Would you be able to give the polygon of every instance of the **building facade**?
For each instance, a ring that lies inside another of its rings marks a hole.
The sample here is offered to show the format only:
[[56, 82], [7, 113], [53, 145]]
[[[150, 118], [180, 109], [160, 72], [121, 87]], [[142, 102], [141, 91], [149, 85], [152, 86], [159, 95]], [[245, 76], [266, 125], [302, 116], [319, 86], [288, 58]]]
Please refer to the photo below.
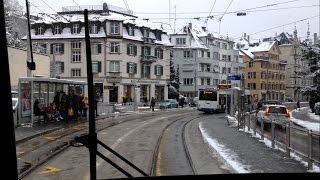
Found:
[[236, 74], [242, 75], [241, 67], [244, 67], [243, 63], [239, 61], [239, 51], [233, 48], [234, 46], [234, 42], [226, 38], [222, 38], [216, 34], [210, 33], [203, 26], [201, 29], [193, 28], [191, 23], [187, 26], [183, 27], [182, 31], [175, 34], [171, 34], [171, 43], [174, 45], [173, 50], [173, 57], [175, 69], [179, 69], [180, 79], [180, 94], [181, 94], [188, 98], [192, 98], [197, 97], [198, 91], [199, 89], [208, 88], [216, 88], [220, 84], [231, 84], [232, 87], [240, 87], [240, 80], [227, 81], [227, 77]]
[[[89, 18], [89, 28], [91, 45], [92, 63], [92, 68], [94, 79], [95, 91], [100, 93], [102, 102], [113, 103], [127, 102], [136, 100], [139, 102], [149, 102], [153, 96], [158, 100], [167, 99], [168, 95], [169, 67], [171, 44], [168, 36], [161, 27], [143, 20], [140, 20], [129, 11], [123, 9], [103, 6], [90, 6]], [[84, 30], [84, 17], [78, 7], [67, 7], [57, 14], [55, 19], [42, 18], [36, 21], [32, 25], [32, 43], [38, 46], [40, 50], [49, 54], [52, 61], [52, 66], [51, 73], [53, 77], [57, 76], [68, 79], [87, 80], [87, 66]]]
[[284, 101], [285, 97], [285, 90], [286, 88], [285, 83], [286, 77], [285, 72], [285, 68], [287, 64], [287, 61], [282, 60], [278, 57], [282, 54], [276, 41], [268, 41], [266, 42], [261, 42], [252, 44], [244, 45], [238, 45], [238, 47], [242, 47], [241, 51], [244, 55], [242, 56], [243, 60], [246, 65], [245, 71], [246, 77], [245, 83], [248, 90], [250, 90], [251, 95], [255, 101], [261, 100], [266, 101], [271, 100], [275, 100]]

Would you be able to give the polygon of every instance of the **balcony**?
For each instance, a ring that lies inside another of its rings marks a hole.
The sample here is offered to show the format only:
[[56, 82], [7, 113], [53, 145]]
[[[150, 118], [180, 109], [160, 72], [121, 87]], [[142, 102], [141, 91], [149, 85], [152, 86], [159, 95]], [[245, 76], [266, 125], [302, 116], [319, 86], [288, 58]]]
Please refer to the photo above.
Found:
[[146, 44], [154, 44], [154, 42], [155, 40], [149, 37], [142, 37], [143, 43]]
[[279, 64], [287, 64], [289, 63], [285, 60], [279, 60]]
[[156, 56], [148, 55], [145, 55], [141, 56], [141, 62], [147, 63], [151, 63], [156, 62], [156, 58], [158, 58]]
[[262, 60], [263, 61], [269, 61], [269, 57], [265, 56], [254, 56], [254, 60], [258, 61]]

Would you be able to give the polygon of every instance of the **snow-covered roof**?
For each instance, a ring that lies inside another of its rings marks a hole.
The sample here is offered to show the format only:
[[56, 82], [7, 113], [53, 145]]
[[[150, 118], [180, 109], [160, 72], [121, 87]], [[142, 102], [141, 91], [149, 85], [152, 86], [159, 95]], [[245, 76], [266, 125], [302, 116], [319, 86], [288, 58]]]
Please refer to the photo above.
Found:
[[260, 42], [258, 46], [249, 47], [248, 51], [253, 52], [262, 52], [269, 51], [272, 47], [274, 45], [275, 41], [270, 41], [268, 42]]
[[239, 53], [242, 52], [242, 53], [247, 55], [248, 56], [253, 59], [254, 57], [254, 56], [250, 51], [246, 50], [242, 49], [244, 50], [240, 50]]

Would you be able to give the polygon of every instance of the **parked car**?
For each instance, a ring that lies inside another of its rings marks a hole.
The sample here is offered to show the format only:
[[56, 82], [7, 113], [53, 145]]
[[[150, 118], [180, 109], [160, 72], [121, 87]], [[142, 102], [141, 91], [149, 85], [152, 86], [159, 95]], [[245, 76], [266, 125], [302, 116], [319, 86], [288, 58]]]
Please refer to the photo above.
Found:
[[285, 123], [290, 123], [290, 113], [287, 107], [283, 105], [274, 105], [266, 104], [268, 105], [264, 105], [261, 110], [258, 111], [257, 116], [258, 121], [261, 122], [263, 121], [265, 125], [271, 125], [271, 120], [275, 121], [276, 122], [276, 126], [281, 126], [287, 124]]
[[173, 108], [178, 108], [178, 102], [174, 99], [166, 99], [168, 100], [164, 100], [160, 101], [159, 107], [160, 109]]
[[314, 109], [315, 115], [320, 115], [320, 102], [316, 102], [318, 103], [315, 103]]

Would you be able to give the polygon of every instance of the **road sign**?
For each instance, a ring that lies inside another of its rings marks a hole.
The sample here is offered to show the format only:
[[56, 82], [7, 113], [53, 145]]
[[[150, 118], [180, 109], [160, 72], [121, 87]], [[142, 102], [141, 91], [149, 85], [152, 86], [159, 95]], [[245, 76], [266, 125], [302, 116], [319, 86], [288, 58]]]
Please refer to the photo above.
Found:
[[241, 75], [229, 75], [228, 78], [228, 80], [241, 80]]

